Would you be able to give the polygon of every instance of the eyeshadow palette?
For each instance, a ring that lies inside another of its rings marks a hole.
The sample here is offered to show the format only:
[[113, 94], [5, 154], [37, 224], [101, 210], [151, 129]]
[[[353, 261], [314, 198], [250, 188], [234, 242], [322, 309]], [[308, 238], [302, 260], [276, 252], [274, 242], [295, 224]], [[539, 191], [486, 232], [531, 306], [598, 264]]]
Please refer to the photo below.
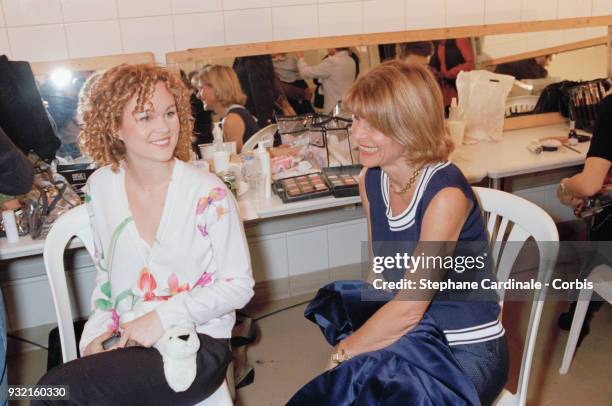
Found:
[[337, 197], [342, 197], [355, 196], [359, 195], [358, 177], [362, 167], [361, 165], [352, 165], [348, 166], [323, 168], [323, 177], [331, 189], [334, 196]]
[[314, 173], [312, 174], [304, 175], [277, 180], [274, 184], [274, 189], [279, 196], [285, 203], [315, 198], [330, 195], [331, 191], [320, 173]]

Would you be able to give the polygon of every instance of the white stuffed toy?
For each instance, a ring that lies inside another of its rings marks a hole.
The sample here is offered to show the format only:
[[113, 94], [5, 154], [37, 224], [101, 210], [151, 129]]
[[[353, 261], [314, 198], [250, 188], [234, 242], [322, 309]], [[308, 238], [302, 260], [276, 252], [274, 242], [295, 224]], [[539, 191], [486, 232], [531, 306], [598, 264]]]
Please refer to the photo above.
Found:
[[[181, 392], [187, 390], [191, 385], [195, 379], [197, 367], [196, 362], [197, 351], [199, 350], [200, 342], [196, 331], [194, 325], [188, 326], [176, 326], [167, 330], [154, 346], [159, 351], [162, 356], [164, 367], [164, 373], [169, 386], [176, 392]], [[161, 302], [155, 301], [149, 301], [147, 302], [138, 302], [131, 311], [126, 312], [121, 315], [121, 322], [128, 322], [142, 316], [155, 308]]]

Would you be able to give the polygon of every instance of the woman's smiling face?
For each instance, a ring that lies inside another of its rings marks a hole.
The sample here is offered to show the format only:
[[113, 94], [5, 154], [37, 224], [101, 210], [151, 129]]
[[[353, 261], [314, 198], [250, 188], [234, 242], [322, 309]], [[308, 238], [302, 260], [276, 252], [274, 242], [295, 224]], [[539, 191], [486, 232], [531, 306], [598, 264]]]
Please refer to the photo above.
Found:
[[404, 151], [404, 147], [392, 138], [387, 136], [372, 126], [364, 118], [354, 117], [351, 131], [352, 135], [359, 145], [360, 157], [360, 163], [366, 167], [370, 168], [377, 167], [382, 167], [394, 164], [399, 160], [403, 159]]
[[160, 81], [156, 83], [150, 102], [145, 104], [145, 111], [135, 111], [137, 103], [136, 94], [131, 98], [124, 108], [118, 135], [125, 145], [127, 160], [131, 162], [140, 161], [147, 161], [166, 162], [173, 158], [179, 135], [180, 125], [176, 104], [174, 97], [167, 89], [165, 83]]

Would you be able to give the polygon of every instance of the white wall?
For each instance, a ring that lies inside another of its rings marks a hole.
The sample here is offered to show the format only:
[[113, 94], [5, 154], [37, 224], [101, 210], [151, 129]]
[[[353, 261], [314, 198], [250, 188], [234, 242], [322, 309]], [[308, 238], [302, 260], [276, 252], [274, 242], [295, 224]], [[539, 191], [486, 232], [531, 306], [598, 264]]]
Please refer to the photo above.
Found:
[[188, 48], [346, 34], [395, 31], [399, 30], [551, 19], [612, 14], [612, 0], [327, 0], [1, 0], [0, 15], [0, 53], [6, 53], [13, 59], [40, 61], [144, 51], [153, 51], [158, 61], [163, 63], [165, 53]]

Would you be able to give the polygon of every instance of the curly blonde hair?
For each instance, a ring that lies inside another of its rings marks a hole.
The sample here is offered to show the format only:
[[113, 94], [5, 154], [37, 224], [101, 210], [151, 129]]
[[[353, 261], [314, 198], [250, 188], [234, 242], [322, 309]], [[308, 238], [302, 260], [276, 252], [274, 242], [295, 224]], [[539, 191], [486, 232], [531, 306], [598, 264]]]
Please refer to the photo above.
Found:
[[176, 104], [180, 127], [177, 145], [174, 154], [179, 160], [188, 161], [193, 127], [189, 92], [179, 77], [164, 68], [147, 64], [133, 65], [122, 64], [109, 69], [92, 79], [86, 92], [82, 92], [79, 109], [82, 124], [78, 139], [80, 149], [100, 166], [110, 164], [114, 172], [118, 170], [119, 162], [125, 158], [126, 153], [124, 143], [117, 136], [120, 127], [124, 108], [134, 95], [137, 98], [135, 112], [143, 111], [150, 102], [157, 82], [164, 82], [168, 90], [174, 97]]

